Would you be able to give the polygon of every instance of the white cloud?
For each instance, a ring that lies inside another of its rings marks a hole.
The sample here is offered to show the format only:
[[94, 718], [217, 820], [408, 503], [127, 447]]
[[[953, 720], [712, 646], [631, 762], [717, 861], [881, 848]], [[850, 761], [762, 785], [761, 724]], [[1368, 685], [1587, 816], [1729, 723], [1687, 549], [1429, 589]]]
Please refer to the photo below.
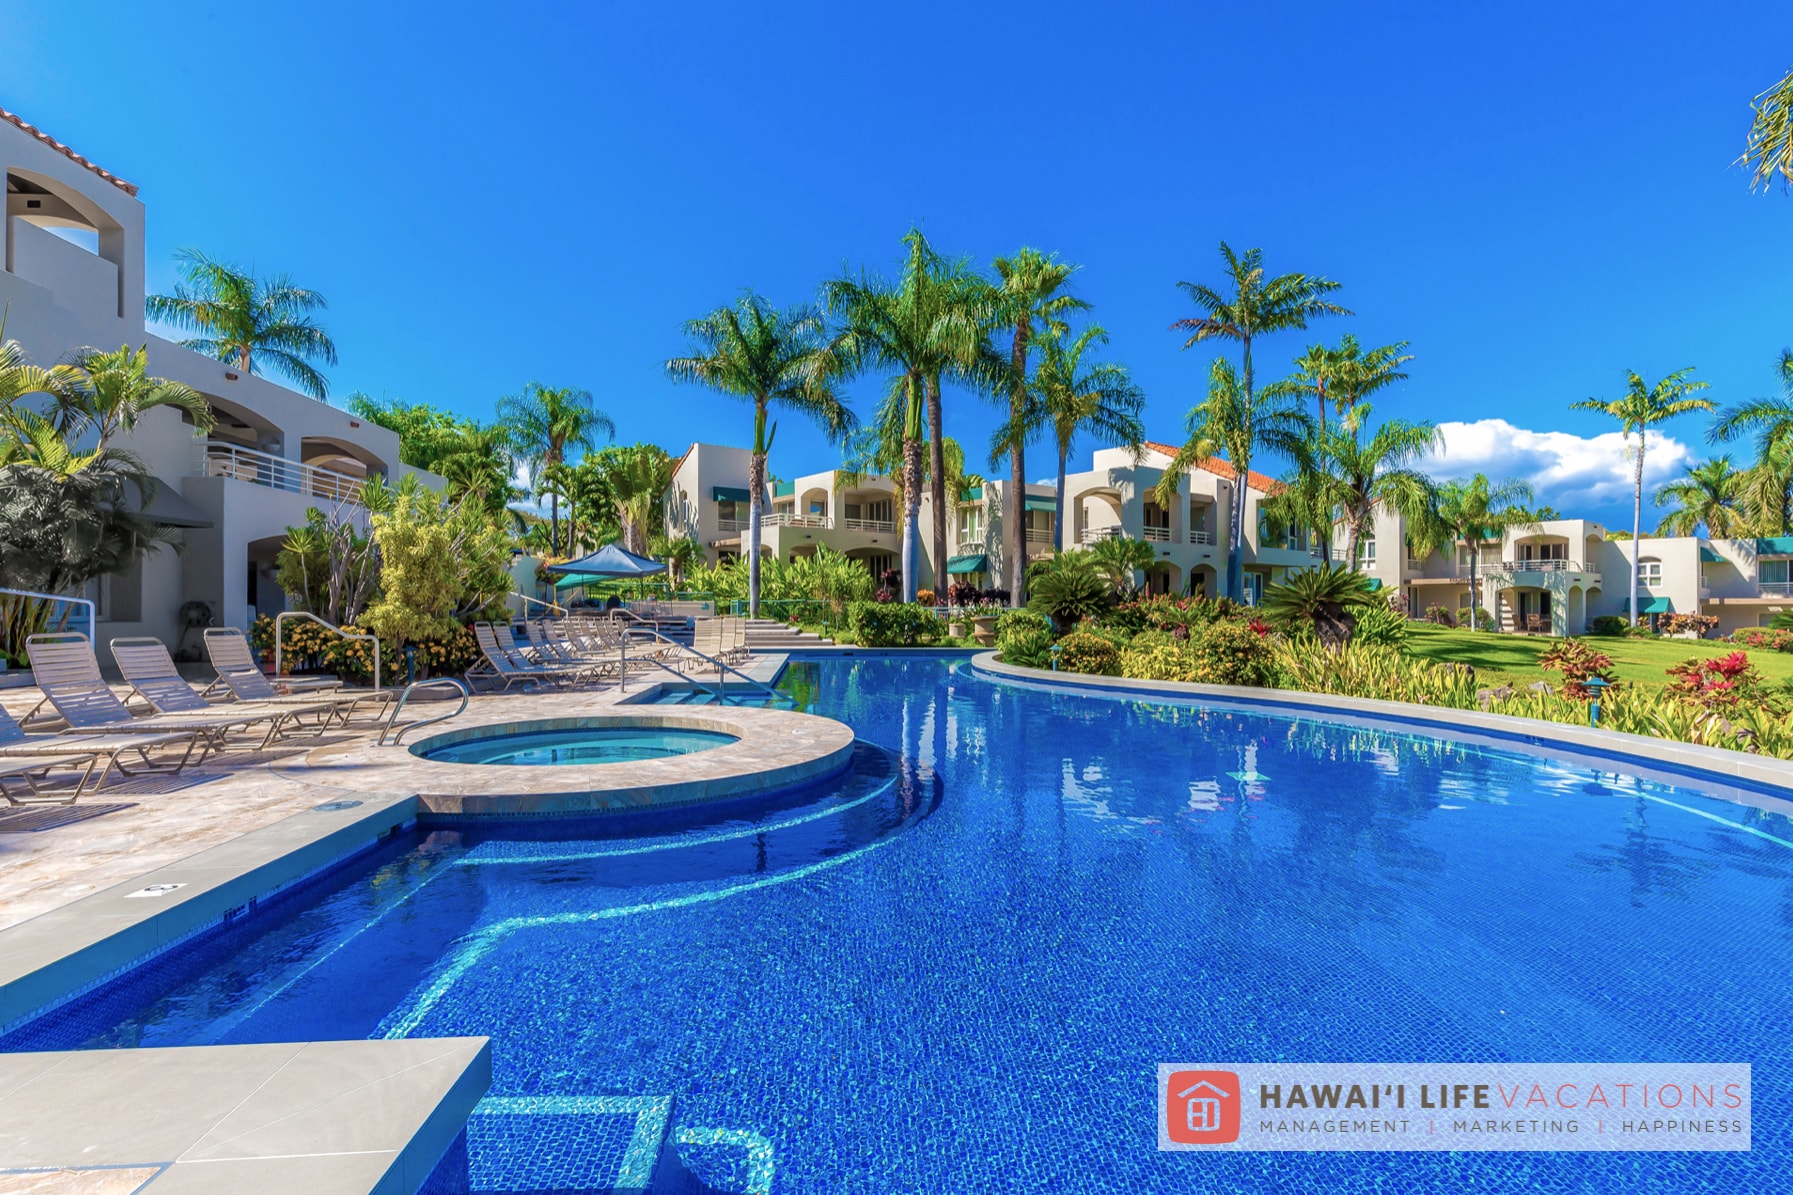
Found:
[[[1465, 422], [1450, 421], [1438, 424], [1445, 446], [1421, 466], [1435, 478], [1465, 478], [1479, 471], [1495, 481], [1518, 477], [1533, 485], [1539, 502], [1557, 507], [1572, 517], [1597, 517], [1588, 508], [1621, 504], [1629, 508], [1634, 482], [1634, 460], [1627, 456], [1624, 440], [1618, 430], [1588, 438], [1561, 431], [1530, 431], [1496, 418]], [[1655, 488], [1681, 475], [1700, 458], [1687, 444], [1654, 431], [1648, 433], [1644, 473], [1645, 501], [1648, 505]]]

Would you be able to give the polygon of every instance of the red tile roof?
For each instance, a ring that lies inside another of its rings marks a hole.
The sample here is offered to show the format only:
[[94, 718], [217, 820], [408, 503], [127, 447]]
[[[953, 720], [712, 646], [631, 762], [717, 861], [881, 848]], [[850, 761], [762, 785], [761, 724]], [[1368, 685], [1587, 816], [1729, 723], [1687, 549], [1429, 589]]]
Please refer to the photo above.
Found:
[[4, 108], [0, 108], [0, 119], [17, 127], [82, 166], [93, 172], [132, 196], [136, 196], [138, 192], [137, 186], [118, 177], [95, 164], [66, 145], [56, 140]]
[[[1236, 480], [1237, 474], [1235, 468], [1224, 458], [1213, 457], [1194, 466], [1229, 480]], [[1256, 471], [1249, 471], [1247, 481], [1250, 488], [1266, 493], [1276, 493], [1283, 488], [1282, 483]], [[1143, 441], [1146, 448], [1172, 458], [1178, 453], [1179, 448], [1159, 442]]]

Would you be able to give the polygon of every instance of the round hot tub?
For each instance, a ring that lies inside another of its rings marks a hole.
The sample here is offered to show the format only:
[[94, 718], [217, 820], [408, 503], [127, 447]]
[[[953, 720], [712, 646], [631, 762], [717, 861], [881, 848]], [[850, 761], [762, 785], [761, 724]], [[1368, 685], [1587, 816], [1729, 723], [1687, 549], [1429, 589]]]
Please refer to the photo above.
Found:
[[457, 737], [451, 742], [425, 741], [416, 752], [431, 762], [511, 766], [577, 766], [635, 762], [691, 754], [738, 742], [736, 735], [720, 731], [677, 726], [611, 723], [523, 730], [472, 737]]

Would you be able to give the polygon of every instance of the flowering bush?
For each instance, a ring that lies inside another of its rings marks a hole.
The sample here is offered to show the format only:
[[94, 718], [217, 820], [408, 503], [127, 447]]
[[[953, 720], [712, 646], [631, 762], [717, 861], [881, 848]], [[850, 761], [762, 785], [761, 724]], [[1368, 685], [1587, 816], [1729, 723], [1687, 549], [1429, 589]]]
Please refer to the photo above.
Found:
[[964, 581], [955, 581], [949, 587], [947, 593], [947, 601], [950, 606], [957, 608], [973, 608], [983, 605], [982, 591], [974, 584]]
[[1758, 627], [1756, 628], [1742, 628], [1732, 633], [1729, 638], [1732, 643], [1744, 648], [1783, 651], [1793, 651], [1793, 631]]
[[1666, 691], [1675, 698], [1694, 702], [1708, 710], [1728, 710], [1744, 704], [1758, 704], [1761, 675], [1751, 664], [1745, 651], [1737, 651], [1721, 657], [1691, 658], [1666, 669], [1670, 679]]
[[918, 604], [874, 601], [852, 603], [848, 608], [849, 628], [858, 643], [868, 647], [921, 646], [937, 644], [944, 635], [945, 625], [936, 615], [932, 607]]
[[1612, 671], [1612, 658], [1577, 639], [1564, 639], [1539, 656], [1539, 665], [1546, 670], [1560, 671], [1563, 675], [1563, 695], [1573, 700], [1590, 700], [1594, 694], [1586, 682], [1597, 678], [1610, 685], [1616, 682], [1616, 676]]
[[1076, 631], [1059, 639], [1056, 646], [1059, 669], [1065, 671], [1101, 675], [1117, 675], [1120, 669], [1120, 652], [1109, 639], [1086, 631]]
[[921, 588], [917, 592], [915, 601], [919, 604], [929, 606], [933, 606], [937, 605], [935, 591], [931, 589]]
[[1690, 633], [1701, 638], [1717, 627], [1719, 620], [1717, 616], [1711, 615], [1670, 613], [1661, 619], [1660, 630], [1669, 635]]
[[1194, 666], [1192, 679], [1202, 683], [1255, 686], [1274, 685], [1276, 670], [1273, 650], [1268, 634], [1269, 628], [1254, 620], [1254, 625], [1264, 627], [1261, 631], [1249, 624], [1234, 620], [1216, 621], [1190, 640], [1189, 649]]

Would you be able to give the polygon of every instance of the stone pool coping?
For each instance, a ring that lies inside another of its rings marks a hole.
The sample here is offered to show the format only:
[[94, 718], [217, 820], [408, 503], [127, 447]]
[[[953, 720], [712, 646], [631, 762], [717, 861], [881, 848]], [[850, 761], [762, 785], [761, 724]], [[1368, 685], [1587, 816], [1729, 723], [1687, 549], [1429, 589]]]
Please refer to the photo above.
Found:
[[[366, 740], [324, 747], [273, 766], [278, 776], [336, 791], [366, 787], [414, 794], [421, 812], [438, 815], [506, 817], [612, 813], [686, 805], [790, 787], [833, 774], [848, 765], [855, 740], [851, 728], [831, 719], [785, 710], [738, 706], [655, 706], [630, 703], [610, 711], [560, 717], [519, 717], [502, 705], [465, 713], [447, 730], [396, 747]], [[433, 762], [412, 753], [416, 745], [467, 740], [481, 735], [588, 726], [594, 724], [653, 725], [732, 734], [738, 741], [684, 755], [615, 764], [559, 766], [515, 766]]]
[[1586, 764], [1591, 758], [1619, 764], [1643, 778], [1673, 783], [1693, 776], [1717, 784], [1718, 794], [1737, 803], [1793, 817], [1793, 761], [1633, 734], [1506, 715], [1302, 691], [1070, 674], [1005, 664], [991, 651], [973, 657], [973, 670], [995, 681], [1077, 692], [1200, 700], [1207, 704], [1322, 717], [1326, 720], [1386, 729], [1410, 729], [1502, 749], [1526, 747], [1563, 760]]
[[406, 1195], [419, 1190], [460, 1132], [491, 1081], [490, 1039], [475, 1037], [0, 1054], [0, 1181], [55, 1183], [127, 1173], [143, 1195], [192, 1195], [246, 1191], [367, 1192]]

